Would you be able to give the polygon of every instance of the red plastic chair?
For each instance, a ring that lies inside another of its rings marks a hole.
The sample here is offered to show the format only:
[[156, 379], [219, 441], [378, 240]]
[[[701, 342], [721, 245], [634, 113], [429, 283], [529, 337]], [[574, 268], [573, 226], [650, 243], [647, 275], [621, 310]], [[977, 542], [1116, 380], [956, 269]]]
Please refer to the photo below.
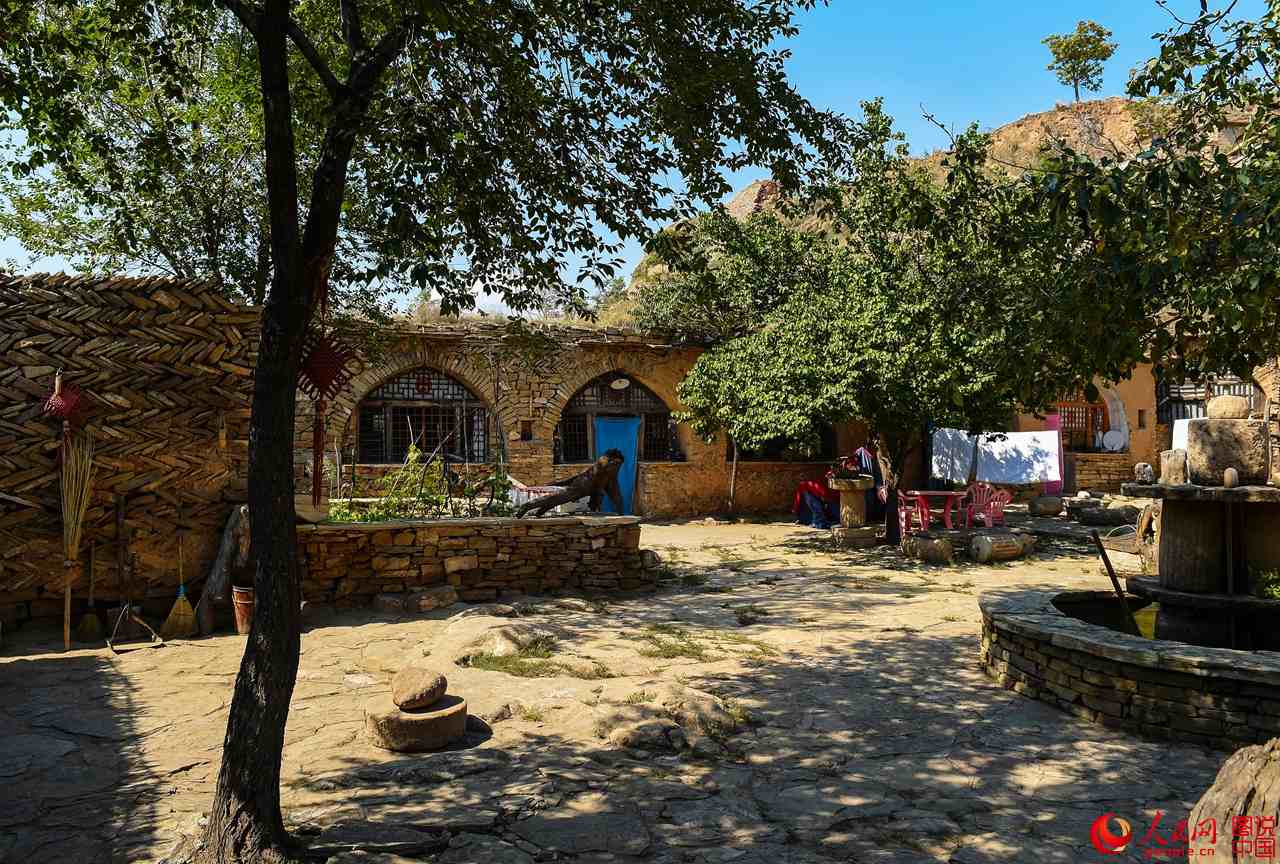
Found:
[[[927, 507], [918, 496], [911, 496], [899, 491], [898, 496], [898, 516], [901, 536], [907, 536], [912, 529], [913, 521], [920, 524], [922, 530], [927, 530], [928, 524]], [[922, 506], [926, 508], [922, 511]]]
[[961, 503], [961, 510], [966, 528], [971, 526], [980, 519], [988, 528], [1005, 524], [1004, 515], [1004, 507], [1012, 501], [1012, 494], [983, 481], [968, 486], [968, 495]]

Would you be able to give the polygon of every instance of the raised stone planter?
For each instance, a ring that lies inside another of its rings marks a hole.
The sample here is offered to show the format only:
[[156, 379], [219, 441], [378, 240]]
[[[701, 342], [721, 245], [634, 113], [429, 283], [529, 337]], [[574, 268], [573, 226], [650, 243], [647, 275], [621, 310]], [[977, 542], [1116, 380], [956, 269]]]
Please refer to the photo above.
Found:
[[1265, 741], [1280, 732], [1280, 657], [1270, 652], [1245, 652], [1135, 637], [1066, 615], [1053, 603], [1108, 598], [1107, 592], [1060, 592], [1027, 590], [1015, 596], [990, 594], [979, 599], [984, 621], [980, 660], [986, 672], [1005, 687], [1090, 721], [1157, 739], [1185, 741], [1226, 749]]
[[[656, 587], [658, 573], [657, 556], [644, 556], [640, 549], [640, 523], [638, 517], [563, 517], [536, 519], [489, 518], [377, 523], [329, 523], [297, 526], [305, 600], [345, 607], [374, 605], [377, 597], [385, 611], [418, 612], [459, 599], [470, 603], [566, 589], [599, 592], [646, 590]], [[441, 593], [421, 593], [439, 587]]]

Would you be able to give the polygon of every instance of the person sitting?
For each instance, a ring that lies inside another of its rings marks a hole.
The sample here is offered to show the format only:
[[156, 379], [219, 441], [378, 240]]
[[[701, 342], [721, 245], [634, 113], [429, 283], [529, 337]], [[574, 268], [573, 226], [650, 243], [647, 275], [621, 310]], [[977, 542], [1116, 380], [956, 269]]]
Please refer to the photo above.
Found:
[[797, 517], [798, 524], [807, 525], [821, 529], [828, 529], [839, 522], [839, 493], [829, 488], [827, 481], [834, 473], [828, 470], [826, 477], [821, 480], [808, 479], [801, 482], [795, 492], [792, 511]]

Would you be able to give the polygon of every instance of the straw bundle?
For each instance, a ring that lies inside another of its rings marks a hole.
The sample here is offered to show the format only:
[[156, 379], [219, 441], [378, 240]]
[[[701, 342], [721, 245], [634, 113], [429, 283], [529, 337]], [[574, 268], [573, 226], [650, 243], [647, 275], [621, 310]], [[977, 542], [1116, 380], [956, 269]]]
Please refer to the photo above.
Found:
[[90, 498], [93, 474], [93, 438], [90, 430], [73, 431], [68, 423], [64, 422], [63, 432], [61, 485], [65, 580], [64, 585], [64, 648], [70, 650], [71, 586], [78, 577], [79, 562], [78, 558], [83, 518]]

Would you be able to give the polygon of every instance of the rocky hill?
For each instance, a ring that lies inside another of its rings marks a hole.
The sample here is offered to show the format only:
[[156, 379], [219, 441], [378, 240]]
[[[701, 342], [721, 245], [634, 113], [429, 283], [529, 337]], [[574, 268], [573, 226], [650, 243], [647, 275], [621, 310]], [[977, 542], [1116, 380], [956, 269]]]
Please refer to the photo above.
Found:
[[[1043, 150], [1065, 146], [1096, 159], [1132, 156], [1146, 147], [1162, 130], [1163, 112], [1151, 103], [1112, 97], [1085, 102], [1060, 104], [1050, 110], [1028, 115], [991, 131], [991, 164], [993, 169], [1017, 175], [1034, 166]], [[779, 186], [771, 180], [758, 180], [743, 188], [726, 205], [727, 211], [737, 218], [745, 218], [752, 213], [776, 209], [780, 198]], [[633, 271], [628, 294], [634, 297], [634, 289], [658, 273], [661, 265], [647, 255]], [[614, 324], [625, 323], [633, 304], [625, 295], [615, 306], [602, 312]], [[922, 161], [941, 172], [941, 164], [946, 152], [939, 150], [922, 157]]]

